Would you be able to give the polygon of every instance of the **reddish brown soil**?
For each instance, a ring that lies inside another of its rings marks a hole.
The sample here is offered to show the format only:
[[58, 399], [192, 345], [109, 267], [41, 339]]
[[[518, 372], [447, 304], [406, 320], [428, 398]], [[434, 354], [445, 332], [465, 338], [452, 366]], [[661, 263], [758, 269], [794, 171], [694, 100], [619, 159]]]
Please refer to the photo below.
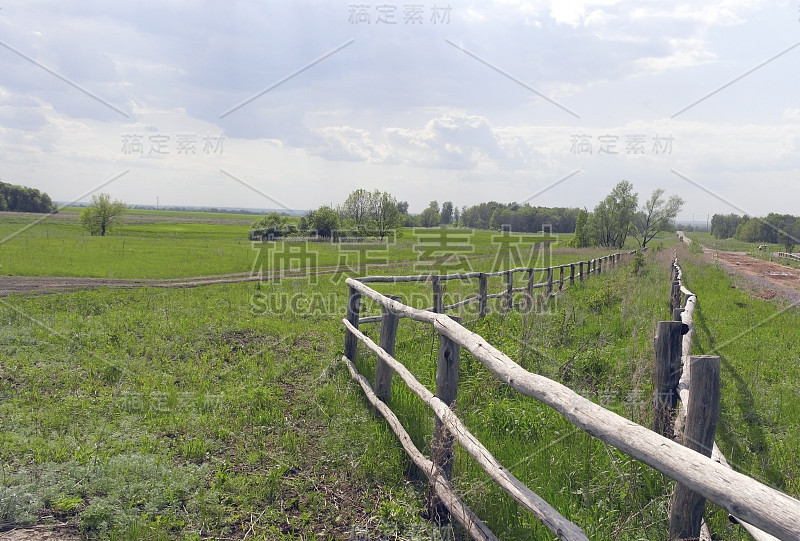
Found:
[[741, 252], [729, 252], [706, 250], [705, 255], [711, 261], [716, 261], [729, 272], [743, 276], [755, 289], [753, 296], [765, 299], [772, 299], [776, 297], [783, 297], [793, 303], [800, 303], [800, 269], [774, 262], [764, 260], [747, 255]]

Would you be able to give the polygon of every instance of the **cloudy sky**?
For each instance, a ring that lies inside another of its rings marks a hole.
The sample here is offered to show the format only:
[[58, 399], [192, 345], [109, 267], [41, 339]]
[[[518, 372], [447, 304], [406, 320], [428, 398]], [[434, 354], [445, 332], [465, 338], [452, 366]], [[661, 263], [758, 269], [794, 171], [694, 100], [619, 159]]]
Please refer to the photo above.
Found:
[[681, 218], [701, 220], [719, 211], [763, 215], [771, 211], [800, 213], [800, 1], [712, 0], [703, 2], [603, 1], [433, 1], [362, 3], [327, 1], [214, 2], [154, 1], [65, 3], [28, 1], [0, 2], [0, 180], [44, 189], [57, 201], [86, 200], [98, 190], [130, 203], [306, 209], [340, 201], [355, 188], [387, 190], [419, 213], [433, 199], [462, 206], [490, 200], [591, 208], [622, 179], [631, 181], [642, 199], [659, 186], [687, 200]]

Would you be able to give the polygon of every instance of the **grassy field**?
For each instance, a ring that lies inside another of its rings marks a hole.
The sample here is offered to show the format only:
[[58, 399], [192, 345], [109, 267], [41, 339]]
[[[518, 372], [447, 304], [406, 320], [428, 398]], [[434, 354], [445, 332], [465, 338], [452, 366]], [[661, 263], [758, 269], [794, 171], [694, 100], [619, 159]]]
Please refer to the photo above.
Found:
[[[182, 212], [130, 211], [126, 216], [126, 223], [105, 237], [92, 237], [78, 225], [77, 214], [65, 211], [34, 224], [36, 218], [19, 214], [0, 214], [0, 272], [4, 275], [35, 276], [68, 276], [110, 278], [168, 278], [254, 272], [269, 267], [275, 256], [288, 267], [332, 267], [351, 268], [362, 275], [372, 266], [394, 262], [417, 262], [420, 258], [430, 261], [440, 259], [441, 248], [436, 252], [437, 246], [444, 246], [459, 259], [437, 267], [445, 272], [449, 266], [456, 270], [463, 259], [479, 257], [494, 259], [499, 247], [525, 244], [524, 248], [513, 248], [527, 260], [539, 257], [525, 252], [530, 244], [542, 241], [541, 235], [515, 234], [511, 240], [503, 240], [498, 232], [463, 230], [445, 230], [447, 235], [457, 235], [457, 247], [435, 230], [401, 230], [400, 236], [378, 247], [373, 244], [341, 246], [331, 243], [302, 242], [292, 243], [254, 243], [248, 240], [249, 227], [256, 216]], [[568, 241], [571, 235], [561, 234], [549, 240]], [[429, 248], [418, 248], [422, 238]], [[608, 250], [596, 250], [597, 255]]]
[[718, 239], [714, 237], [709, 233], [690, 233], [686, 235], [695, 240], [704, 246], [715, 250], [734, 251], [746, 252], [751, 255], [769, 258], [770, 252], [784, 251], [784, 246], [777, 244], [767, 244], [767, 249], [760, 252], [757, 247], [765, 244], [762, 242], [746, 242], [731, 238], [729, 239]]
[[[0, 401], [0, 525], [69, 522], [87, 539], [463, 539], [458, 529], [434, 529], [420, 517], [427, 487], [383, 421], [373, 413], [341, 362], [346, 274], [360, 274], [358, 267], [347, 273], [187, 289], [100, 290], [43, 296], [13, 296], [0, 300]], [[493, 302], [485, 320], [464, 309], [463, 322], [528, 369], [553, 378], [626, 417], [649, 427], [654, 328], [668, 313], [669, 251], [655, 247], [638, 273], [629, 265], [570, 289], [537, 315], [501, 314]], [[512, 472], [595, 539], [663, 539], [671, 484], [665, 477], [590, 437], [547, 408], [502, 386], [474, 359], [462, 352], [458, 408], [467, 425]], [[723, 356], [723, 416], [717, 440], [730, 462], [737, 468], [794, 495], [800, 495], [799, 438], [800, 351], [786, 330], [800, 328], [797, 311], [755, 298], [681, 247], [686, 284], [699, 295], [695, 351]], [[145, 239], [178, 252], [196, 253], [195, 242], [214, 247], [235, 241], [232, 229], [246, 224], [185, 223], [159, 216], [126, 226], [137, 232], [97, 240], [84, 235], [65, 217], [47, 233], [31, 228], [32, 257], [50, 272], [58, 272], [60, 255], [46, 242], [49, 234], [66, 242]], [[454, 485], [470, 506], [504, 539], [548, 539], [552, 536], [491, 483], [464, 452], [457, 450]], [[437, 343], [431, 328], [402, 320], [396, 354], [423, 383], [433, 389]], [[397, 380], [391, 402], [420, 448], [428, 451], [433, 417]], [[514, 262], [515, 252], [498, 248], [496, 233], [475, 232], [473, 258], [449, 263], [485, 271]], [[607, 251], [551, 248], [521, 252], [534, 267], [586, 260]], [[396, 265], [380, 273], [407, 274], [420, 272], [420, 265], [449, 265], [437, 258], [419, 262], [411, 242], [403, 237], [391, 254]], [[382, 285], [375, 289], [399, 295], [419, 308], [431, 305], [429, 284]], [[712, 530], [725, 539], [746, 539], [720, 509], [707, 508]], [[476, 282], [447, 282], [447, 303], [476, 293]], [[90, 253], [75, 272], [92, 273], [92, 262], [105, 273], [107, 262]], [[362, 350], [357, 365], [370, 378], [374, 370], [374, 360]], [[191, 274], [219, 274], [227, 263], [224, 255], [210, 270]], [[500, 278], [489, 283], [492, 293], [505, 288]], [[150, 255], [166, 265], [169, 250]], [[364, 325], [365, 331], [377, 339], [378, 325]], [[186, 269], [177, 263], [158, 277]]]

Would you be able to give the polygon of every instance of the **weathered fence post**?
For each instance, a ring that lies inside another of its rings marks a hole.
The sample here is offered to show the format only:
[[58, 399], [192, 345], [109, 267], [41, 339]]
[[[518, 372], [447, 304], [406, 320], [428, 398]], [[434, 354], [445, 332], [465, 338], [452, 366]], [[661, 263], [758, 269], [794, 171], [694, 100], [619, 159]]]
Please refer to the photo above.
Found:
[[685, 308], [675, 308], [672, 313], [673, 313], [673, 321], [677, 321], [681, 322], [682, 320], [682, 315], [685, 310]]
[[506, 273], [506, 290], [504, 298], [504, 304], [503, 309], [507, 312], [511, 310], [513, 306], [513, 273], [510, 269]]
[[526, 287], [526, 301], [528, 305], [526, 309], [528, 311], [532, 310], [534, 304], [533, 295], [533, 289], [535, 277], [535, 272], [533, 268], [528, 268], [527, 273], [528, 273]]
[[660, 321], [657, 325], [655, 341], [655, 361], [653, 374], [654, 382], [654, 406], [653, 430], [659, 434], [670, 439], [673, 439], [673, 413], [677, 404], [678, 394], [677, 388], [681, 373], [682, 329], [683, 324], [679, 321]]
[[[687, 406], [687, 417], [684, 432], [684, 445], [710, 458], [719, 414], [720, 384], [720, 357], [702, 355], [690, 357], [689, 402]], [[670, 507], [669, 536], [670, 541], [698, 537], [700, 533], [705, 498], [691, 491], [681, 484], [676, 484]]]
[[548, 267], [547, 272], [547, 279], [546, 298], [550, 298], [552, 296], [553, 288], [553, 267]]
[[479, 273], [479, 316], [482, 320], [486, 315], [487, 303], [487, 277], [485, 273]]
[[584, 262], [582, 261], [578, 263], [579, 267], [579, 281], [582, 282], [583, 282], [584, 278]]
[[601, 274], [602, 272], [602, 265], [603, 259], [602, 257], [597, 259], [597, 274]]
[[570, 278], [569, 276], [570, 281], [570, 285], [574, 285], [575, 275], [575, 264], [571, 262], [570, 267]]
[[673, 280], [672, 285], [670, 300], [670, 309], [671, 313], [674, 309], [680, 308], [680, 282], [677, 280]]
[[[451, 408], [455, 405], [457, 397], [460, 348], [458, 343], [440, 333], [439, 338], [439, 349], [437, 362], [436, 385], [436, 396]], [[443, 425], [439, 418], [435, 416], [434, 423], [434, 431], [431, 443], [431, 458], [436, 467], [440, 470], [443, 477], [449, 481], [452, 479], [454, 452], [454, 437]], [[434, 489], [430, 486], [429, 507], [429, 517], [442, 525], [450, 522], [449, 514], [445, 507], [436, 494]], [[460, 318], [451, 316], [454, 321], [460, 322]]]
[[563, 290], [563, 288], [565, 280], [565, 268], [563, 265], [559, 267], [560, 271], [559, 284], [559, 291]]
[[444, 313], [444, 302], [441, 287], [440, 275], [432, 275], [433, 300], [434, 304], [433, 306], [434, 312], [439, 313]]
[[[381, 322], [379, 346], [386, 351], [389, 355], [394, 356], [397, 331], [399, 316], [384, 306]], [[378, 358], [376, 367], [374, 391], [377, 397], [384, 402], [388, 402], [391, 396], [391, 386], [393, 371], [382, 359]], [[399, 301], [400, 297], [387, 295], [387, 297]]]
[[[358, 328], [361, 303], [361, 294], [354, 288], [350, 286], [346, 314], [347, 319], [354, 327]], [[345, 347], [344, 356], [355, 363], [358, 341], [357, 337], [347, 330], [345, 337]]]

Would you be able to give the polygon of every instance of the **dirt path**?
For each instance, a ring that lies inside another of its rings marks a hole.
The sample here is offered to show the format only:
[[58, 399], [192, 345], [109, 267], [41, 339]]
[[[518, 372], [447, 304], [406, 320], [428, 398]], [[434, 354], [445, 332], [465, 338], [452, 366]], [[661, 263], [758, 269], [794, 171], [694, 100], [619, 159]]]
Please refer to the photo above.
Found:
[[[703, 247], [704, 256], [707, 262], [720, 264], [727, 272], [741, 276], [746, 279], [755, 289], [753, 294], [759, 298], [770, 299], [777, 297], [782, 297], [788, 300], [793, 304], [800, 304], [800, 269], [750, 256], [743, 252], [721, 251]], [[691, 240], [678, 231], [678, 235], [683, 237], [684, 241], [688, 244]]]
[[[182, 288], [245, 282], [267, 281], [272, 279], [272, 272], [266, 272], [261, 275], [250, 272], [230, 274], [162, 279], [127, 279], [60, 277], [0, 276], [0, 298], [19, 293], [44, 294], [61, 293], [101, 288], [105, 287], [123, 289], [146, 287], [169, 288]], [[323, 266], [312, 269], [302, 269], [283, 272], [279, 278], [294, 278], [315, 275], [335, 274], [347, 270], [337, 266]], [[406, 266], [419, 262], [416, 260], [402, 260], [384, 264], [369, 264], [368, 271]], [[467, 258], [472, 260], [493, 257], [493, 255], [480, 255]]]

